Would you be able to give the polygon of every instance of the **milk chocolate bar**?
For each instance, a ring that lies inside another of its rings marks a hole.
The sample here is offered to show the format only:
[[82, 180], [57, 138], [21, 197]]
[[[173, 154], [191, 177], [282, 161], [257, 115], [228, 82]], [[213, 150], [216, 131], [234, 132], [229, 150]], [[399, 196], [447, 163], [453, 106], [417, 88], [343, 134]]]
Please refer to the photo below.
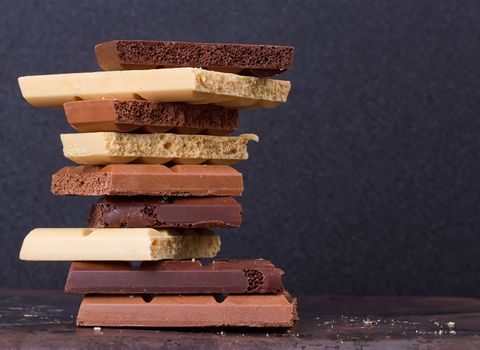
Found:
[[101, 199], [92, 206], [88, 222], [90, 227], [105, 228], [118, 228], [122, 227], [139, 228], [145, 227], [160, 228], [170, 227], [185, 228], [239, 227], [241, 222], [241, 205], [231, 197], [199, 197], [195, 198], [161, 197], [115, 197], [109, 196]]
[[140, 293], [159, 294], [210, 294], [214, 293], [257, 294], [276, 294], [284, 291], [281, 279], [283, 271], [275, 266], [268, 260], [256, 259], [258, 260], [219, 260], [203, 266], [199, 261], [186, 260], [150, 262], [143, 262], [139, 268], [132, 268], [130, 264], [123, 262], [72, 262], [65, 287], [65, 293], [102, 294], [136, 294]]
[[159, 133], [168, 132], [182, 134], [206, 134], [220, 136], [227, 135], [238, 129], [238, 110], [212, 105], [194, 105], [183, 103], [164, 103], [140, 100], [99, 99], [101, 100], [94, 100], [67, 102], [63, 105], [69, 124], [80, 132], [95, 132], [102, 131], [152, 133]]
[[52, 183], [51, 190], [54, 195], [124, 195], [128, 196], [137, 195], [160, 196], [240, 196], [243, 191], [243, 183], [242, 174], [230, 166], [184, 165], [177, 165], [170, 168], [163, 165], [125, 164], [112, 164], [104, 167], [98, 166], [88, 166], [64, 167], [52, 176]]
[[164, 69], [121, 71], [78, 73], [29, 76], [18, 78], [22, 95], [30, 104], [36, 107], [62, 107], [64, 103], [77, 100], [108, 99], [141, 99], [162, 102], [183, 102], [197, 104], [212, 104], [235, 108], [249, 107], [268, 108], [275, 107], [286, 101], [290, 88], [290, 81], [285, 81], [241, 76], [233, 74], [216, 72], [195, 68], [171, 68]]
[[137, 327], [290, 327], [297, 318], [296, 307], [296, 300], [286, 293], [278, 295], [228, 295], [223, 302], [218, 302], [212, 295], [183, 295], [179, 296], [165, 295], [157, 295], [151, 299], [145, 299], [140, 296], [105, 295], [99, 296], [84, 296], [78, 313], [77, 320], [77, 326]]
[[115, 40], [96, 45], [95, 49], [98, 65], [105, 70], [142, 69], [147, 69], [167, 67], [198, 67], [218, 71], [263, 77], [276, 75], [292, 67], [294, 48], [290, 46], [258, 45], [232, 44], [205, 43], [157, 41], [133, 40]]
[[170, 229], [132, 228], [110, 229], [70, 228], [43, 228], [32, 230], [25, 238], [21, 248], [20, 255], [20, 260], [47, 261], [140, 261], [172, 259], [211, 258], [216, 255], [220, 248], [220, 238], [212, 232], [206, 229], [186, 229], [178, 230]]
[[79, 164], [85, 164], [98, 165], [116, 163], [128, 163], [132, 162], [158, 164], [172, 163], [177, 164], [200, 164], [204, 163], [222, 165], [232, 165], [239, 161], [248, 159], [247, 145], [250, 140], [258, 141], [258, 136], [251, 134], [245, 134], [235, 137], [200, 135], [183, 135], [167, 133], [163, 134], [136, 134], [112, 132], [98, 132], [90, 133], [60, 134], [63, 147], [63, 152], [65, 157]]

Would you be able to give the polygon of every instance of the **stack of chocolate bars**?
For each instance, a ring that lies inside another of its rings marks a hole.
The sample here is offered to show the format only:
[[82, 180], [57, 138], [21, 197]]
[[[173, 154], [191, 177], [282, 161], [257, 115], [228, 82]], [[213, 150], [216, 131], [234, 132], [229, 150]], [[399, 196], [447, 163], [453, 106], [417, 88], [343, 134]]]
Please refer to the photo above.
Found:
[[243, 189], [242, 175], [230, 165], [248, 158], [247, 143], [251, 140], [258, 141], [257, 135], [226, 136], [238, 129], [238, 110], [245, 107], [270, 108], [285, 103], [290, 89], [290, 82], [266, 78], [290, 68], [293, 58], [293, 48], [284, 46], [185, 43], [153, 41], [121, 41], [101, 43], [95, 47], [98, 64], [105, 72], [80, 73], [21, 77], [19, 82], [23, 97], [32, 105], [38, 107], [63, 107], [69, 122], [79, 133], [61, 134], [64, 156], [80, 165], [65, 167], [53, 175], [51, 191], [56, 195], [104, 196], [92, 207], [88, 220], [89, 228], [45, 228], [32, 230], [24, 240], [20, 255], [23, 260], [48, 261], [72, 261], [65, 289], [66, 293], [85, 293], [77, 318], [77, 326], [171, 327], [243, 326], [252, 327], [290, 327], [296, 318], [296, 301], [284, 290], [281, 280], [283, 272], [268, 261], [260, 259], [202, 261], [215, 257], [220, 248], [220, 238], [209, 229], [217, 227], [240, 227], [242, 207], [233, 197], [242, 195]]

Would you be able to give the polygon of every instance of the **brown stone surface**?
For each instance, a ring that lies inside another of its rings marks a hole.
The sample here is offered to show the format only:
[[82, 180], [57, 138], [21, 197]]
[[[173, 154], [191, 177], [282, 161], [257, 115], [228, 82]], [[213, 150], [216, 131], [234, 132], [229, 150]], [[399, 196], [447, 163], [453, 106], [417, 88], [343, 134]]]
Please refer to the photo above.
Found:
[[262, 77], [272, 76], [291, 68], [293, 61], [294, 48], [290, 46], [258, 45], [232, 44], [204, 43], [132, 40], [115, 40], [96, 45], [95, 49], [98, 65], [105, 70], [144, 69], [182, 67], [198, 67], [217, 71]]
[[[60, 290], [16, 290], [0, 289], [0, 348], [5, 349], [121, 349], [185, 349], [191, 348], [203, 350], [220, 349], [331, 349], [349, 350], [368, 349], [409, 350], [414, 349], [445, 350], [450, 349], [477, 350], [480, 346], [480, 300], [472, 298], [427, 297], [350, 297], [300, 296], [298, 306], [300, 318], [290, 330], [240, 329], [223, 328], [203, 329], [128, 329], [103, 327], [97, 331], [90, 327], [75, 328], [75, 319], [81, 297], [76, 295], [66, 295]], [[454, 323], [453, 328], [448, 327], [449, 321]]]
[[171, 261], [143, 262], [140, 267], [134, 268], [127, 262], [72, 262], [65, 286], [65, 293], [104, 294], [136, 294], [140, 293], [159, 294], [210, 294], [214, 293], [257, 294], [277, 294], [283, 291], [282, 279], [283, 271], [275, 267], [269, 260], [255, 259], [249, 260], [216, 260], [209, 264], [203, 264], [199, 261], [183, 260]]
[[56, 195], [124, 195], [128, 196], [137, 195], [160, 196], [240, 196], [243, 191], [243, 183], [242, 174], [230, 166], [210, 165], [178, 165], [171, 167], [153, 164], [112, 164], [105, 166], [71, 166], [62, 168], [52, 176], [51, 192]]
[[182, 103], [163, 103], [150, 101], [136, 100], [103, 99], [68, 102], [63, 105], [69, 124], [80, 132], [98, 132], [103, 131], [149, 133], [161, 133], [165, 132], [187, 134], [206, 134], [220, 136], [227, 135], [238, 129], [238, 110], [211, 105], [194, 105]]

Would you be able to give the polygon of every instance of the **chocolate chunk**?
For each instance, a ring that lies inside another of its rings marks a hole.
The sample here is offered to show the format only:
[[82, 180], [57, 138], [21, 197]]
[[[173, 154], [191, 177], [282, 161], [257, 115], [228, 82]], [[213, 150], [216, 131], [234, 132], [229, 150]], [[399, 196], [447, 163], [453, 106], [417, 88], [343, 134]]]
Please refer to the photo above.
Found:
[[138, 228], [144, 227], [159, 228], [169, 227], [188, 228], [239, 227], [241, 222], [241, 205], [231, 197], [174, 198], [150, 197], [104, 197], [92, 206], [88, 222], [90, 227], [111, 228], [119, 228], [123, 227]]
[[162, 229], [142, 228], [123, 228], [119, 229], [105, 228], [40, 228], [32, 230], [25, 238], [20, 253], [20, 260], [39, 261], [137, 261], [173, 259], [214, 258], [220, 249], [221, 242], [218, 236], [208, 229], [178, 229], [166, 228]]
[[64, 167], [52, 176], [51, 192], [56, 195], [137, 195], [160, 196], [240, 196], [243, 191], [243, 183], [242, 174], [230, 166], [210, 165], [177, 165], [170, 168], [164, 165], [150, 164], [113, 164], [105, 166], [76, 166]]
[[277, 295], [229, 295], [224, 301], [218, 302], [212, 295], [185, 295], [179, 296], [163, 295], [150, 298], [142, 298], [142, 296], [123, 296], [119, 295], [103, 296], [85, 296], [81, 304], [77, 318], [77, 326], [137, 327], [275, 327], [290, 327], [297, 318], [296, 307], [296, 300], [287, 293]]
[[33, 107], [63, 107], [63, 103], [81, 100], [89, 100], [107, 98], [113, 98], [125, 100], [136, 99], [163, 102], [184, 102], [192, 104], [211, 104], [233, 108], [274, 108], [287, 101], [291, 85], [289, 81], [258, 78], [220, 72], [191, 67], [177, 68], [119, 71], [104, 71], [77, 73], [41, 75], [19, 77], [18, 80], [22, 95]]
[[283, 291], [281, 279], [284, 271], [274, 266], [269, 260], [256, 259], [252, 260], [219, 260], [203, 266], [199, 261], [182, 260], [172, 261], [143, 262], [139, 268], [135, 269], [125, 262], [75, 262], [71, 264], [65, 288], [65, 293], [133, 294], [140, 293], [163, 294], [185, 294], [232, 293], [241, 294], [245, 293], [264, 294], [279, 293]]
[[93, 133], [73, 133], [60, 135], [63, 147], [64, 156], [79, 164], [88, 165], [103, 165], [115, 163], [129, 163], [164, 164], [168, 163], [193, 165], [203, 163], [221, 165], [231, 165], [248, 158], [247, 144], [251, 141], [259, 142], [258, 136], [253, 134], [244, 134], [236, 136], [189, 135], [166, 133], [140, 134], [112, 132], [97, 132]]
[[178, 42], [131, 40], [115, 40], [96, 45], [95, 49], [98, 65], [105, 70], [143, 69], [184, 67], [198, 67], [216, 71], [261, 77], [274, 76], [292, 67], [294, 48], [290, 46], [258, 45], [230, 44], [204, 43]]
[[206, 134], [220, 136], [227, 135], [238, 129], [238, 110], [212, 105], [194, 105], [182, 103], [163, 103], [150, 101], [136, 100], [103, 99], [99, 100], [92, 100], [68, 102], [63, 106], [69, 123], [79, 132], [96, 132], [101, 131], [161, 133], [165, 132], [185, 134]]

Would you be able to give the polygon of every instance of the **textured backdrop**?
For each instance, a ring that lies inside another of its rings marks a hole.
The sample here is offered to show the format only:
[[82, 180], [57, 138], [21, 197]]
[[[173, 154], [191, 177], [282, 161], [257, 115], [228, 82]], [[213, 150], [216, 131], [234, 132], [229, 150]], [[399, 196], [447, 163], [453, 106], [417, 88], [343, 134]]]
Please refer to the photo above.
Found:
[[70, 162], [63, 158], [59, 133], [71, 131], [61, 110], [35, 110], [22, 99], [15, 79], [22, 75], [88, 71], [97, 70], [93, 45], [110, 39], [149, 39], [220, 42], [293, 44], [296, 48], [294, 69], [278, 78], [291, 79], [294, 86], [287, 104], [273, 110], [248, 110], [241, 113], [241, 132], [259, 133], [262, 142], [250, 145], [250, 159], [237, 167], [244, 173], [246, 191], [240, 201], [244, 204], [244, 221], [240, 230], [222, 230], [222, 257], [264, 257], [272, 260], [286, 271], [286, 286], [295, 293], [408, 294], [480, 295], [480, 240], [479, 233], [480, 180], [480, 3], [476, 1], [363, 0], [266, 1], [3, 1], [0, 16], [0, 90], [1, 224], [0, 239], [1, 255], [0, 286], [9, 287], [62, 288], [68, 265], [61, 263], [28, 263], [17, 260], [22, 239], [32, 227], [84, 226], [92, 198], [57, 198], [49, 193], [51, 174]]

